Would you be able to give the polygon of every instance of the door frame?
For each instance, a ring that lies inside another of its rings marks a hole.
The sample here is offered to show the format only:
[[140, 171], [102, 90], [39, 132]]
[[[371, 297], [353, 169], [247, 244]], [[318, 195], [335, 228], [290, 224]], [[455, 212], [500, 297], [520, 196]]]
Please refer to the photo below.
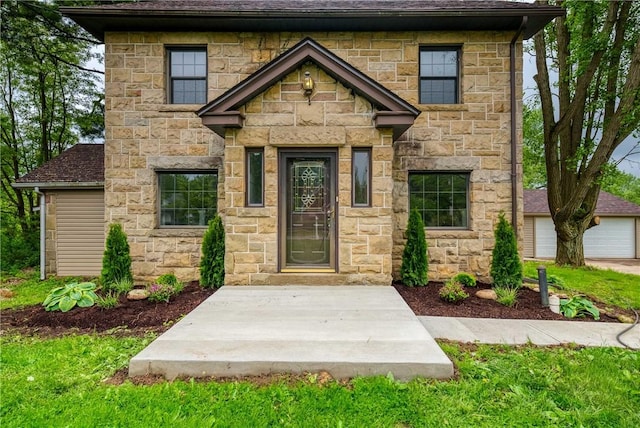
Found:
[[[278, 154], [278, 272], [287, 273], [299, 272], [338, 273], [338, 232], [339, 228], [338, 221], [339, 204], [338, 191], [338, 165], [339, 157], [337, 148], [279, 148]], [[333, 216], [330, 231], [330, 239], [329, 262], [328, 266], [287, 266], [286, 259], [287, 250], [286, 245], [287, 221], [288, 217], [287, 208], [288, 185], [287, 180], [287, 159], [301, 157], [330, 157], [330, 175], [329, 180], [330, 200], [333, 206]]]

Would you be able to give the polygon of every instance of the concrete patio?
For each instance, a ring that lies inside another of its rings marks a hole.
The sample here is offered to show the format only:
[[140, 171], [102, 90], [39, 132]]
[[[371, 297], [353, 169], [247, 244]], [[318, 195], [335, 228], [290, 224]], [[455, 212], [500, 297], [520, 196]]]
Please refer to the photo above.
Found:
[[181, 376], [196, 377], [218, 376], [225, 377], [287, 372], [294, 373], [328, 371], [334, 378], [393, 374], [396, 379], [408, 380], [418, 376], [430, 378], [448, 378], [453, 376], [453, 365], [419, 320], [392, 286], [237, 286], [223, 287], [132, 359], [129, 368], [129, 376], [156, 374], [171, 379]]

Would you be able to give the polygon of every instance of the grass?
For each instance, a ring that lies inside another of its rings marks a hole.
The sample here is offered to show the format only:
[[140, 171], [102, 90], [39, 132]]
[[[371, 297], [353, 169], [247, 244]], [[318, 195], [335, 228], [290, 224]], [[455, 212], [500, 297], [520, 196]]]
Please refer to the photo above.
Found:
[[2, 347], [0, 381], [3, 386], [0, 416], [3, 427], [46, 426], [91, 426], [264, 427], [268, 426], [295, 427], [548, 426], [632, 427], [640, 426], [640, 387], [636, 381], [640, 376], [640, 353], [615, 348], [593, 348], [589, 349], [485, 346], [471, 348], [445, 343], [443, 347], [459, 369], [459, 378], [448, 382], [418, 379], [408, 383], [399, 383], [388, 377], [358, 378], [346, 384], [331, 381], [322, 385], [313, 374], [293, 378], [281, 377], [262, 385], [241, 381], [215, 382], [186, 381], [164, 382], [141, 386], [126, 382], [121, 385], [109, 385], [103, 381], [125, 366], [130, 358], [147, 344], [151, 338], [74, 335], [51, 339], [10, 335], [0, 336]]
[[640, 310], [640, 276], [616, 272], [611, 270], [604, 270], [591, 267], [576, 268], [557, 266], [551, 262], [527, 261], [524, 265], [524, 276], [537, 279], [537, 267], [544, 264], [547, 269], [547, 276], [554, 275], [560, 278], [564, 283], [565, 289], [573, 294], [582, 293], [602, 302], [626, 308], [632, 307]]

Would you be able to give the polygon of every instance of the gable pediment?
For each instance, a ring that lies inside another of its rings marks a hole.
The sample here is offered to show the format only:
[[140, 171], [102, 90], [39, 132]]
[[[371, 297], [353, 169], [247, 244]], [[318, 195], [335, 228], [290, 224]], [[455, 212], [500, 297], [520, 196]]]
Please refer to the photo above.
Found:
[[376, 108], [373, 119], [376, 128], [393, 128], [394, 140], [404, 133], [413, 123], [420, 111], [409, 103], [349, 64], [310, 38], [305, 38], [296, 45], [211, 102], [201, 108], [197, 113], [204, 125], [224, 138], [225, 128], [242, 128], [244, 118], [239, 109], [249, 101], [267, 90], [290, 73], [306, 63], [311, 62], [342, 84], [370, 102]]

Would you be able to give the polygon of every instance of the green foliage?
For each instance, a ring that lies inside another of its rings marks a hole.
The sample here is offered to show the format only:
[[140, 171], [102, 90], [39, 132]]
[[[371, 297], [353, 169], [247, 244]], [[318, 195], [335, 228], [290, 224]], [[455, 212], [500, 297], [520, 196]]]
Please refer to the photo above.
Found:
[[27, 306], [40, 305], [46, 298], [52, 289], [57, 287], [64, 286], [65, 283], [72, 282], [78, 282], [79, 278], [66, 278], [50, 277], [43, 281], [39, 280], [39, 273], [37, 270], [30, 269], [21, 271], [13, 275], [3, 275], [1, 287], [10, 289], [15, 294], [13, 298], [0, 300], [0, 309], [8, 309], [6, 308], [17, 309]]
[[632, 427], [640, 425], [637, 396], [640, 373], [640, 352], [612, 347], [557, 347], [482, 345], [471, 346], [445, 342], [440, 345], [456, 367], [457, 377], [450, 381], [436, 381], [418, 378], [409, 382], [395, 382], [384, 376], [360, 377], [345, 381], [320, 381], [316, 375], [291, 376], [285, 375], [253, 382], [249, 379], [192, 381], [186, 378], [141, 385], [127, 380], [118, 386], [107, 380], [128, 365], [131, 358], [147, 346], [153, 338], [122, 335], [66, 335], [46, 339], [7, 333], [0, 335], [0, 385], [7, 385], [2, 392], [2, 427], [53, 427], [73, 425], [92, 426], [154, 427], [161, 426], [196, 427], [208, 426], [253, 427], [428, 427], [432, 426], [475, 427], [513, 426], [520, 427]]
[[427, 247], [425, 236], [423, 220], [419, 213], [416, 209], [412, 209], [409, 216], [406, 232], [407, 242], [403, 251], [402, 262], [400, 270], [401, 281], [408, 286], [422, 286], [426, 285], [428, 281], [427, 274], [428, 270]]
[[537, 101], [532, 103], [523, 103], [523, 160], [522, 164], [523, 170], [523, 185], [525, 189], [537, 189], [546, 188], [547, 184], [547, 178], [545, 162], [543, 126], [542, 112]]
[[499, 220], [494, 232], [495, 244], [492, 254], [492, 260], [490, 273], [493, 279], [494, 286], [519, 287], [522, 285], [522, 264], [518, 252], [515, 234], [511, 226], [505, 218], [504, 213], [500, 212]]
[[73, 282], [61, 287], [56, 288], [52, 290], [43, 303], [46, 311], [55, 311], [59, 310], [63, 312], [67, 312], [76, 306], [81, 307], [89, 307], [93, 305], [98, 298], [94, 291], [96, 287], [95, 283], [87, 282], [77, 283]]
[[455, 303], [463, 300], [469, 297], [469, 294], [465, 292], [462, 283], [454, 279], [449, 279], [439, 290], [439, 295], [441, 299], [447, 302], [451, 303]]
[[224, 278], [225, 274], [224, 267], [225, 245], [225, 236], [224, 227], [218, 213], [209, 223], [208, 228], [204, 235], [202, 245], [202, 257], [200, 267], [200, 285], [204, 287], [219, 287], [224, 285]]
[[120, 224], [114, 223], [110, 225], [105, 245], [105, 250], [102, 263], [102, 267], [101, 280], [104, 285], [116, 283], [123, 280], [127, 280], [132, 281], [130, 249], [127, 241], [127, 237]]
[[463, 286], [468, 287], [475, 287], [477, 283], [475, 276], [471, 274], [464, 272], [460, 272], [453, 277], [452, 280], [461, 283]]
[[167, 284], [153, 283], [148, 286], [146, 290], [150, 293], [148, 299], [153, 302], [163, 302], [168, 303], [172, 297], [176, 296], [182, 291], [183, 287], [181, 283], [175, 284]]
[[497, 296], [497, 302], [505, 306], [513, 307], [517, 301], [517, 298], [519, 289], [518, 287], [502, 286], [495, 286], [494, 290]]
[[168, 273], [170, 274], [164, 274], [158, 277], [155, 282], [158, 284], [168, 285], [175, 286], [180, 284], [180, 283], [177, 278], [173, 273]]
[[22, 269], [29, 267], [34, 267], [39, 265], [39, 232], [37, 228], [31, 228], [24, 231], [18, 226], [7, 222], [3, 219], [0, 231], [0, 269], [5, 272], [10, 272], [14, 273]]
[[100, 308], [105, 309], [111, 309], [117, 307], [119, 303], [119, 293], [115, 291], [110, 291], [97, 297], [96, 303]]
[[574, 296], [569, 299], [560, 299], [560, 311], [566, 318], [583, 317], [590, 314], [595, 320], [600, 320], [600, 314], [598, 308], [589, 300], [583, 296]]
[[[548, 277], [554, 276], [561, 277], [565, 283], [564, 288], [568, 292], [587, 294], [595, 300], [625, 308], [633, 308], [640, 309], [640, 287], [636, 286], [640, 283], [640, 276], [595, 268], [591, 266], [576, 268], [565, 266], [558, 266], [549, 262], [543, 262], [547, 269]], [[542, 263], [527, 261], [525, 265], [525, 272], [528, 277], [537, 277], [537, 267]]]
[[122, 294], [127, 293], [132, 290], [134, 286], [132, 278], [123, 278], [112, 282], [106, 283], [102, 285], [102, 290], [106, 292], [113, 292], [117, 294]]
[[558, 289], [563, 289], [565, 286], [565, 282], [559, 276], [551, 274], [552, 275], [547, 275], [547, 280], [548, 284], [550, 284], [554, 286]]

